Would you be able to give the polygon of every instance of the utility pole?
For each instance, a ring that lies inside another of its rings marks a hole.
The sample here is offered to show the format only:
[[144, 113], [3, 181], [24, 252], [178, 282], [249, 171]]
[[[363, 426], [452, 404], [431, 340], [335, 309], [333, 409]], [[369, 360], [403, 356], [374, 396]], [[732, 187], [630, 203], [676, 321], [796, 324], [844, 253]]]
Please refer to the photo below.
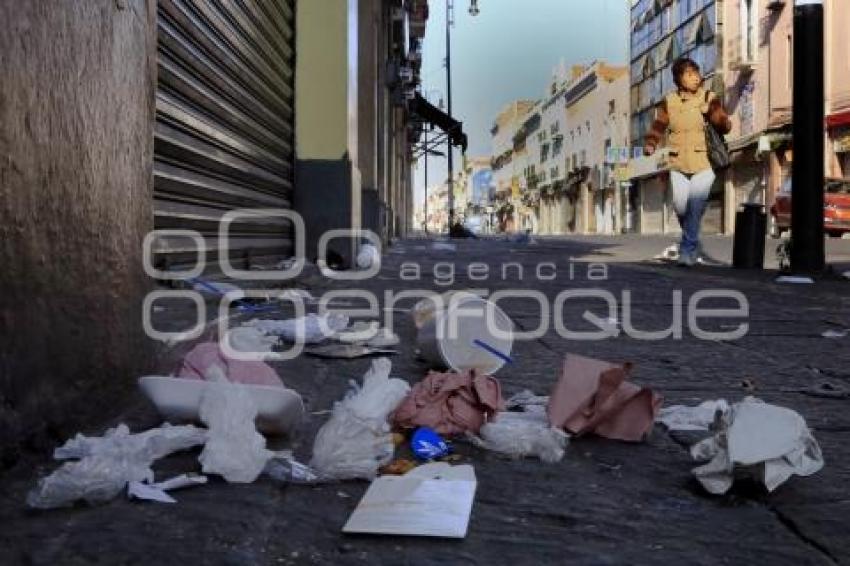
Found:
[[428, 130], [426, 126], [424, 133], [424, 144], [425, 148], [424, 159], [424, 193], [425, 197], [424, 206], [425, 222], [424, 229], [427, 236], [428, 232], [428, 177]]
[[802, 273], [815, 273], [823, 271], [825, 264], [824, 239], [824, 91], [824, 23], [823, 0], [794, 0], [793, 34], [793, 151], [791, 237], [790, 261], [792, 271]]
[[[446, 66], [447, 88], [447, 111], [449, 116], [453, 116], [452, 111], [452, 87], [451, 64], [451, 28], [453, 24], [454, 0], [446, 0]], [[448, 223], [450, 231], [454, 223], [453, 164], [453, 152], [451, 131], [447, 137], [448, 193]]]

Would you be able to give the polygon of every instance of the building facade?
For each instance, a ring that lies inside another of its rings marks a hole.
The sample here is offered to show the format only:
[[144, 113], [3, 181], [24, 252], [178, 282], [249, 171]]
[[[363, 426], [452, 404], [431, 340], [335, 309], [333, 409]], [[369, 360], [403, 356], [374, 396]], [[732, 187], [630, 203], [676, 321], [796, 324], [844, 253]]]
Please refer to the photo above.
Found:
[[[771, 205], [784, 182], [791, 177], [793, 162], [793, 146], [791, 137], [793, 80], [793, 1], [733, 0], [726, 2], [724, 12], [725, 43], [728, 56], [725, 67], [726, 100], [734, 126], [728, 137], [734, 160], [726, 178], [726, 225], [732, 228], [736, 207], [747, 202]], [[831, 178], [850, 178], [850, 49], [846, 34], [850, 26], [850, 4], [840, 0], [826, 0], [824, 4], [825, 16], [825, 56], [826, 136], [825, 175]], [[770, 218], [772, 227], [776, 219]]]
[[517, 135], [528, 113], [536, 102], [527, 100], [509, 102], [497, 117], [491, 130], [491, 166], [495, 191], [493, 206], [496, 217], [496, 227], [498, 231], [512, 232], [517, 229], [516, 207], [521, 197], [520, 182], [527, 157], [527, 149]]
[[[0, 420], [0, 458], [9, 465], [23, 444], [52, 440], [82, 426], [87, 418], [101, 415], [135, 388], [135, 378], [153, 370], [154, 345], [142, 329], [144, 298], [158, 283], [143, 270], [143, 241], [155, 229], [190, 230], [198, 239], [155, 233], [148, 262], [162, 273], [192, 265], [200, 254], [210, 275], [218, 274], [225, 257], [236, 270], [275, 263], [295, 250], [292, 221], [271, 215], [243, 216], [229, 224], [229, 239], [219, 240], [219, 224], [225, 214], [244, 208], [299, 212], [306, 221], [306, 255], [316, 260], [318, 236], [328, 228], [371, 228], [386, 240], [406, 233], [412, 216], [411, 147], [422, 125], [412, 118], [409, 100], [419, 81], [422, 39], [428, 17], [427, 0], [300, 0], [220, 2], [113, 0], [7, 2], [0, 2], [0, 46], [5, 80], [0, 81], [0, 140], [15, 140], [4, 146], [0, 169], [4, 206], [0, 212], [4, 306], [0, 329], [0, 357], [5, 361]], [[357, 238], [333, 243], [343, 257], [352, 257]]]

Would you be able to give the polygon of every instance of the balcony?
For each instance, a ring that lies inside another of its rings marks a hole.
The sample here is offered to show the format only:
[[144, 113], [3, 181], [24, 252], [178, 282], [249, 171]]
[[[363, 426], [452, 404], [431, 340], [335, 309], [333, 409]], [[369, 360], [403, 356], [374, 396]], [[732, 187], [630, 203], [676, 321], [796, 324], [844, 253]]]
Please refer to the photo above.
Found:
[[729, 55], [729, 61], [730, 69], [734, 71], [745, 72], [753, 71], [756, 66], [756, 59], [757, 47], [755, 41], [745, 35], [739, 35], [732, 40]]

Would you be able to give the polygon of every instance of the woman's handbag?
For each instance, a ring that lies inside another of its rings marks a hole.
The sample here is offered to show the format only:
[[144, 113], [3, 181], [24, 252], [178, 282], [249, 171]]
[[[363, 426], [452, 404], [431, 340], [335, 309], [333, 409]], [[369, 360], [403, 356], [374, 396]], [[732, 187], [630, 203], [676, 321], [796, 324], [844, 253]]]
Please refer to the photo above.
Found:
[[[724, 137], [716, 129], [710, 122], [707, 115], [704, 115], [704, 126], [706, 141], [707, 156], [713, 170], [718, 171], [724, 170], [730, 167], [731, 163], [729, 149]], [[709, 92], [706, 92], [706, 102], [708, 102]]]

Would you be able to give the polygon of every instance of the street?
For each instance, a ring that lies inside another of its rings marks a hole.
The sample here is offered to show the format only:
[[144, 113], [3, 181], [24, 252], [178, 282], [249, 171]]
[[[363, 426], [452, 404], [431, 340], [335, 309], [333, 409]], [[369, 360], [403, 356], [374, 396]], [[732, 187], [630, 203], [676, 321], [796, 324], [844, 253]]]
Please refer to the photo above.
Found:
[[[513, 362], [497, 373], [505, 398], [524, 389], [548, 395], [565, 352], [636, 364], [632, 380], [658, 391], [668, 405], [723, 398], [733, 403], [749, 395], [801, 412], [822, 448], [826, 467], [811, 478], [794, 477], [770, 495], [754, 483], [739, 483], [725, 496], [708, 496], [692, 476], [688, 434], [667, 432], [658, 424], [646, 443], [629, 444], [590, 436], [572, 439], [561, 462], [551, 465], [532, 459], [511, 462], [459, 439], [453, 445], [461, 463], [473, 464], [479, 482], [467, 538], [458, 541], [342, 535], [341, 528], [367, 488], [366, 481], [311, 486], [281, 485], [265, 477], [250, 485], [235, 485], [211, 478], [211, 484], [174, 493], [179, 502], [173, 505], [126, 501], [123, 496], [103, 506], [37, 512], [24, 509], [24, 497], [37, 478], [55, 468], [46, 451], [31, 453], [2, 478], [0, 546], [6, 563], [47, 564], [447, 564], [850, 564], [850, 397], [820, 397], [813, 388], [826, 381], [845, 393], [850, 386], [850, 338], [822, 338], [823, 331], [850, 328], [850, 282], [830, 277], [811, 285], [779, 285], [773, 272], [740, 272], [721, 267], [685, 269], [644, 260], [669, 243], [664, 238], [568, 238], [547, 238], [529, 246], [496, 238], [457, 242], [456, 252], [433, 250], [433, 241], [419, 237], [400, 241], [386, 252], [380, 274], [357, 287], [378, 293], [416, 289], [443, 290], [429, 274], [441, 262], [455, 265], [454, 289], [475, 288], [490, 291], [535, 288], [551, 300], [564, 289], [604, 289], [618, 296], [632, 292], [631, 318], [638, 328], [657, 329], [669, 326], [672, 292], [680, 290], [686, 298], [705, 288], [737, 289], [749, 299], [749, 332], [738, 341], [700, 341], [686, 330], [682, 340], [643, 341], [624, 335], [599, 341], [566, 341], [551, 329], [539, 340], [514, 343]], [[302, 356], [290, 362], [272, 363], [286, 384], [302, 394], [310, 417], [293, 442], [297, 457], [308, 461], [313, 438], [331, 406], [369, 366], [369, 360], [323, 360]], [[136, 430], [159, 424], [151, 405], [131, 390], [113, 412], [84, 432], [96, 435], [122, 421]], [[428, 366], [415, 358], [415, 330], [408, 314], [401, 314], [392, 327], [403, 338], [391, 374], [413, 383], [423, 378]], [[521, 329], [530, 329], [541, 320], [532, 303], [507, 298], [499, 304]], [[166, 458], [154, 465], [158, 478], [198, 469], [195, 451]], [[563, 319], [578, 330], [585, 309], [606, 316], [598, 302], [579, 300], [565, 304]], [[351, 286], [321, 278], [300, 281], [315, 295]], [[540, 263], [556, 263], [558, 276], [550, 281], [527, 280]], [[588, 261], [607, 263], [608, 278], [590, 282], [585, 276]], [[491, 276], [485, 281], [470, 281], [465, 268], [480, 261], [488, 264]], [[522, 264], [527, 281], [501, 277], [503, 261]], [[399, 277], [404, 262], [418, 262], [424, 275], [419, 282]], [[707, 239], [707, 248], [721, 260], [728, 239]], [[847, 241], [829, 242], [835, 253], [847, 253]], [[172, 361], [166, 351], [158, 363], [165, 372]], [[165, 312], [161, 319], [180, 320], [182, 312]], [[723, 318], [705, 323], [715, 329], [723, 327]]]

